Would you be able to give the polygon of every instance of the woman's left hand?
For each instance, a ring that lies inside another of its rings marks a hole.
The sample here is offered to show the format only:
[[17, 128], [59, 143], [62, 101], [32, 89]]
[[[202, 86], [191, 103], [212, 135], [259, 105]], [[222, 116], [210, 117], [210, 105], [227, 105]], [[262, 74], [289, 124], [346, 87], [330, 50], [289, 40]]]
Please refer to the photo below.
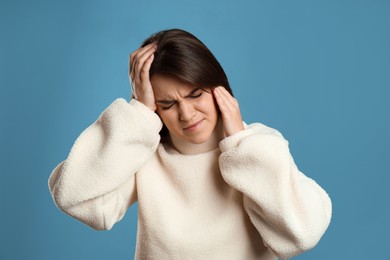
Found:
[[218, 106], [221, 112], [223, 123], [223, 125], [226, 136], [232, 135], [244, 129], [244, 128], [238, 102], [224, 87], [219, 87], [213, 88], [213, 93], [216, 100]]

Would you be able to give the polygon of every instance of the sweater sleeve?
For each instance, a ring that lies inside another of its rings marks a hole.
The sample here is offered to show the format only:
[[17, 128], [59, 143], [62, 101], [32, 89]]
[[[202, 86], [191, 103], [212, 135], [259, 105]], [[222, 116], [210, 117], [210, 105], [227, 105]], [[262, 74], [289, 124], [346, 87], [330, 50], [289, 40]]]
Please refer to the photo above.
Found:
[[331, 201], [327, 193], [313, 180], [301, 173], [295, 164], [288, 147], [288, 143], [278, 131], [261, 124], [257, 123], [249, 125], [246, 129], [224, 139], [220, 144], [221, 151], [220, 162], [221, 173], [224, 179], [229, 185], [243, 193], [243, 201], [244, 207], [253, 224], [262, 237], [266, 246], [277, 255], [284, 259], [297, 255], [314, 247], [323, 235], [330, 222], [332, 211]]
[[48, 183], [50, 192], [56, 205], [64, 212], [97, 230], [108, 230], [123, 217], [129, 206], [137, 200], [135, 180], [135, 174], [155, 152], [160, 140], [159, 132], [162, 126], [162, 122], [157, 115], [141, 103], [133, 99], [128, 103], [124, 98], [118, 98], [105, 109], [96, 121], [82, 132], [73, 145], [66, 160], [60, 163], [51, 173]]

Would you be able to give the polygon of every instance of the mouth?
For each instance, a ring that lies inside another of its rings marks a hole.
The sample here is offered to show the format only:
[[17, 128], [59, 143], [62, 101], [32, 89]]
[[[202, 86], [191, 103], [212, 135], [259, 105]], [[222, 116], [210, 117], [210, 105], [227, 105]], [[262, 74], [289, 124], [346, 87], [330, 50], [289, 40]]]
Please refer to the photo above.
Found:
[[192, 131], [196, 129], [197, 129], [197, 127], [201, 124], [204, 119], [202, 119], [197, 122], [184, 128], [183, 129], [183, 130], [188, 131]]

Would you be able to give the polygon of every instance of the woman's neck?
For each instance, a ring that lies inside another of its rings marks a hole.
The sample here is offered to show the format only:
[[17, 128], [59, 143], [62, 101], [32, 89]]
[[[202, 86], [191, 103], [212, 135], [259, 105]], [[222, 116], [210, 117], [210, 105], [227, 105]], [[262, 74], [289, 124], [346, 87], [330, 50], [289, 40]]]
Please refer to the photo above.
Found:
[[205, 153], [214, 150], [219, 147], [219, 143], [225, 136], [221, 119], [219, 119], [215, 128], [213, 132], [206, 142], [199, 144], [195, 144], [188, 142], [183, 141], [179, 139], [172, 135], [170, 135], [170, 142], [173, 147], [181, 153], [184, 154], [196, 154]]

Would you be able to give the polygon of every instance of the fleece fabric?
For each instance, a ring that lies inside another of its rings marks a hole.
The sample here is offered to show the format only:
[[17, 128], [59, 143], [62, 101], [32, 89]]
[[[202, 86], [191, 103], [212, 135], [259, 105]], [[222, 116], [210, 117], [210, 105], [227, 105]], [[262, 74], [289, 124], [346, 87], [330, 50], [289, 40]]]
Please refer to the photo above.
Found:
[[[207, 144], [196, 145], [174, 142], [161, 142], [159, 134], [162, 124], [158, 115], [134, 99], [129, 102], [119, 97], [105, 109], [96, 121], [82, 132], [75, 142], [66, 160], [62, 161], [52, 172], [49, 179], [49, 189], [56, 205], [65, 213], [98, 230], [109, 230], [122, 219], [128, 208], [138, 200], [138, 227], [135, 259], [181, 259], [230, 259], [234, 260], [251, 259], [271, 260], [279, 257], [285, 259], [299, 254], [315, 246], [329, 225], [332, 211], [331, 201], [327, 193], [314, 181], [299, 171], [289, 151], [288, 143], [278, 131], [259, 123], [246, 125], [244, 130], [218, 141], [217, 145]], [[220, 122], [217, 127], [223, 133]]]

